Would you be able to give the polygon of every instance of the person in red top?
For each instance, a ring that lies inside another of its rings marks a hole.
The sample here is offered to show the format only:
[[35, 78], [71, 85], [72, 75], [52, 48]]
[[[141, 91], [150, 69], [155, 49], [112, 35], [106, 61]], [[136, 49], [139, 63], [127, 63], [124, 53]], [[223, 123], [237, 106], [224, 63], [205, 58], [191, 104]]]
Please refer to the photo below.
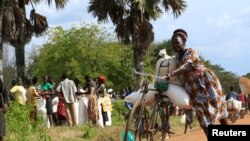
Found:
[[243, 94], [239, 88], [238, 99], [238, 100], [242, 102], [242, 107], [246, 107], [246, 95]]
[[248, 94], [247, 98], [246, 102], [247, 100], [247, 107], [249, 114], [250, 112], [250, 94]]

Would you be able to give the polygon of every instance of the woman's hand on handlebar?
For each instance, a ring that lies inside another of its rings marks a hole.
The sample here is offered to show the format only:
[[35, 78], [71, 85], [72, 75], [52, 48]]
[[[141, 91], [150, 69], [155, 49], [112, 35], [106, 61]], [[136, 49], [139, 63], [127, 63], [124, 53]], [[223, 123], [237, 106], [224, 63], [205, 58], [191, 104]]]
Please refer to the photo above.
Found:
[[169, 80], [172, 75], [171, 73], [168, 73], [163, 77], [167, 80]]

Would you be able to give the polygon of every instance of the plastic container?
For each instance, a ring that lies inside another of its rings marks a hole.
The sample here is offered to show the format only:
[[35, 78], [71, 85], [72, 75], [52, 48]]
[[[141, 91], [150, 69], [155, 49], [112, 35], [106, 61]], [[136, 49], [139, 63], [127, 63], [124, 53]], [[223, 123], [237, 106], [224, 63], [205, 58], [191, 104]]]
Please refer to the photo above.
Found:
[[[130, 131], [128, 131], [128, 136], [127, 141], [135, 141], [133, 133]], [[122, 140], [125, 141], [124, 139], [125, 137], [125, 131], [123, 131], [122, 134]]]

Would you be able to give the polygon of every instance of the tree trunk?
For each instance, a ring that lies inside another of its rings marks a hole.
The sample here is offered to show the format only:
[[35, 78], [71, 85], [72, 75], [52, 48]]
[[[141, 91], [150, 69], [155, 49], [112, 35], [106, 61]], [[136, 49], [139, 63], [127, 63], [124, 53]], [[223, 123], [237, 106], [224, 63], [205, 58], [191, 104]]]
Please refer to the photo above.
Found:
[[17, 44], [19, 45], [15, 45], [15, 53], [16, 61], [17, 73], [17, 77], [20, 78], [24, 79], [25, 73], [25, 44]]
[[3, 82], [3, 44], [4, 43], [0, 42], [0, 77]]
[[[0, 77], [2, 80], [3, 82], [3, 43], [2, 34], [2, 30], [3, 26], [2, 28], [3, 24], [2, 26], [3, 20], [3, 13], [2, 12], [4, 11], [1, 11], [0, 14]], [[2, 6], [1, 8], [3, 8]]]
[[[134, 53], [134, 62], [136, 71], [141, 72], [145, 71], [144, 70], [143, 61], [143, 54], [141, 53], [139, 48], [138, 47], [134, 47], [133, 51]], [[140, 88], [141, 85], [143, 81], [143, 76], [141, 75], [136, 75], [136, 89]]]

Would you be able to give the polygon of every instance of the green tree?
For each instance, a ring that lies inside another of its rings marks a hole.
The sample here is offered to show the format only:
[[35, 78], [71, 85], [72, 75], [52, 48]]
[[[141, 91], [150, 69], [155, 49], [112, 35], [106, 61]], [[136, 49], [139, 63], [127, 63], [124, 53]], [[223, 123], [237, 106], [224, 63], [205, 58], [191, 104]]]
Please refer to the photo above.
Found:
[[[88, 8], [88, 12], [92, 13], [94, 17], [98, 17], [98, 21], [106, 22], [110, 19], [115, 26], [116, 26], [115, 31], [119, 40], [124, 43], [127, 44], [131, 42], [132, 44], [134, 56], [133, 59], [136, 70], [143, 72], [143, 67], [140, 65], [144, 62], [144, 57], [148, 49], [149, 45], [153, 42], [154, 38], [153, 27], [149, 20], [155, 20], [160, 17], [163, 11], [160, 7], [161, 5], [165, 11], [169, 11], [171, 9], [173, 13], [175, 18], [179, 16], [184, 10], [187, 4], [182, 0], [111, 0], [107, 1], [99, 0], [90, 0], [90, 4]], [[137, 75], [137, 81], [136, 86], [139, 87], [142, 82], [142, 76]]]
[[132, 85], [131, 81], [133, 76], [130, 69], [133, 64], [128, 60], [131, 60], [130, 56], [131, 48], [126, 47], [115, 40], [114, 37], [103, 28], [102, 29], [97, 25], [91, 25], [81, 24], [81, 27], [72, 27], [71, 29], [65, 30], [61, 27], [58, 27], [50, 30], [49, 34], [50, 38], [48, 42], [40, 49], [38, 54], [34, 53], [31, 59], [33, 60], [29, 67], [28, 72], [32, 75], [40, 76], [46, 74], [52, 75], [57, 82], [60, 81], [60, 77], [63, 72], [68, 74], [71, 79], [77, 78], [83, 80], [84, 75], [89, 74], [93, 77], [96, 77], [100, 75], [104, 75], [108, 81], [107, 85], [112, 88], [115, 84], [115, 88], [125, 86]]

